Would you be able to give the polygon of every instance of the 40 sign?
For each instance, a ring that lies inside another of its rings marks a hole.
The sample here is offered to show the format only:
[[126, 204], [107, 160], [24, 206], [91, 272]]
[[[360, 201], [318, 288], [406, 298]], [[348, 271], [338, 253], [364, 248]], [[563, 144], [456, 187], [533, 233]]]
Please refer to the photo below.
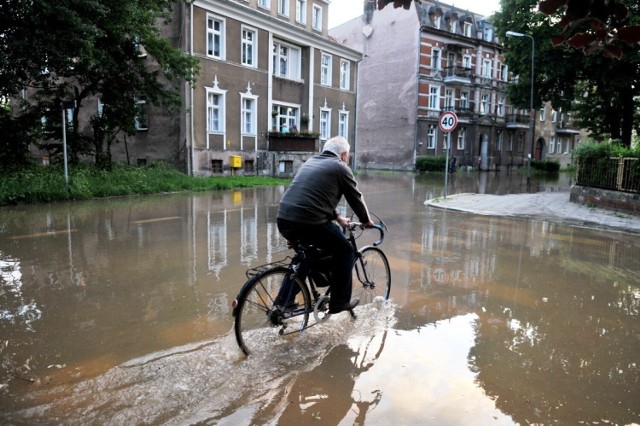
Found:
[[456, 127], [458, 122], [458, 117], [453, 111], [447, 111], [442, 113], [439, 119], [439, 127], [441, 131], [445, 132], [449, 132], [453, 131]]

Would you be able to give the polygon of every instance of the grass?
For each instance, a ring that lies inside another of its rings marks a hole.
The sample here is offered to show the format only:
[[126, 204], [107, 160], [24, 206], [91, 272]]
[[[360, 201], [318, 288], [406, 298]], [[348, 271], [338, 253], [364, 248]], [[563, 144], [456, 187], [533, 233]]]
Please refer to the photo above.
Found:
[[111, 171], [104, 171], [88, 165], [83, 165], [69, 169], [69, 182], [66, 186], [62, 167], [36, 167], [25, 169], [15, 173], [0, 175], [0, 205], [29, 204], [70, 200], [81, 200], [105, 197], [169, 192], [225, 190], [242, 187], [249, 187], [265, 185], [275, 185], [289, 183], [288, 179], [257, 176], [193, 177], [184, 174], [167, 165], [160, 164], [144, 167], [134, 167], [115, 165]]

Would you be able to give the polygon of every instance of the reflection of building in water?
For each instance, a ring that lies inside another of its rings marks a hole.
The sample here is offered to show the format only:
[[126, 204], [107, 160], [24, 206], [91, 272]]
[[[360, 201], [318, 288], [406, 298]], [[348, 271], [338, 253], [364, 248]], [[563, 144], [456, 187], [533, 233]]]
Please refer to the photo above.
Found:
[[220, 270], [227, 265], [227, 214], [226, 209], [222, 212], [211, 212], [207, 213], [208, 261], [208, 269], [215, 272], [217, 277], [219, 276]]
[[256, 204], [254, 203], [253, 209], [249, 208], [242, 208], [240, 212], [240, 218], [241, 224], [240, 233], [241, 245], [240, 249], [241, 261], [244, 264], [249, 264], [258, 257], [258, 232], [257, 225], [258, 209]]

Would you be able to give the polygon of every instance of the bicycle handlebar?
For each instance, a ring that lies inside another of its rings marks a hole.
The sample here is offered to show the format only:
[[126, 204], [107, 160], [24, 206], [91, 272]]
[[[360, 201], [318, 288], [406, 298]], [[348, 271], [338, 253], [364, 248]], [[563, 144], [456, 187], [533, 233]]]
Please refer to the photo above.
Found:
[[[380, 235], [380, 236], [379, 240], [375, 241], [372, 246], [377, 246], [381, 244], [383, 242], [384, 238], [384, 230], [385, 226], [381, 223], [382, 224], [375, 224], [370, 228], [368, 229], [375, 229], [379, 231]], [[363, 228], [363, 223], [353, 221], [348, 224], [347, 229], [351, 232], [353, 232], [356, 228], [360, 227], [362, 229], [366, 229], [368, 228]]]

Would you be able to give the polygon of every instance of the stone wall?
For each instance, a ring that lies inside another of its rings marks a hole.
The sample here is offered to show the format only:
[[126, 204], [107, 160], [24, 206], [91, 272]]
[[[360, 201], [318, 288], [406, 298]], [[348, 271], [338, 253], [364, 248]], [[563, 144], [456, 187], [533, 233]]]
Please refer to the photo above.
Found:
[[574, 185], [571, 189], [570, 194], [570, 201], [581, 205], [592, 206], [605, 209], [633, 215], [640, 216], [640, 194], [636, 193], [630, 193], [578, 185]]

